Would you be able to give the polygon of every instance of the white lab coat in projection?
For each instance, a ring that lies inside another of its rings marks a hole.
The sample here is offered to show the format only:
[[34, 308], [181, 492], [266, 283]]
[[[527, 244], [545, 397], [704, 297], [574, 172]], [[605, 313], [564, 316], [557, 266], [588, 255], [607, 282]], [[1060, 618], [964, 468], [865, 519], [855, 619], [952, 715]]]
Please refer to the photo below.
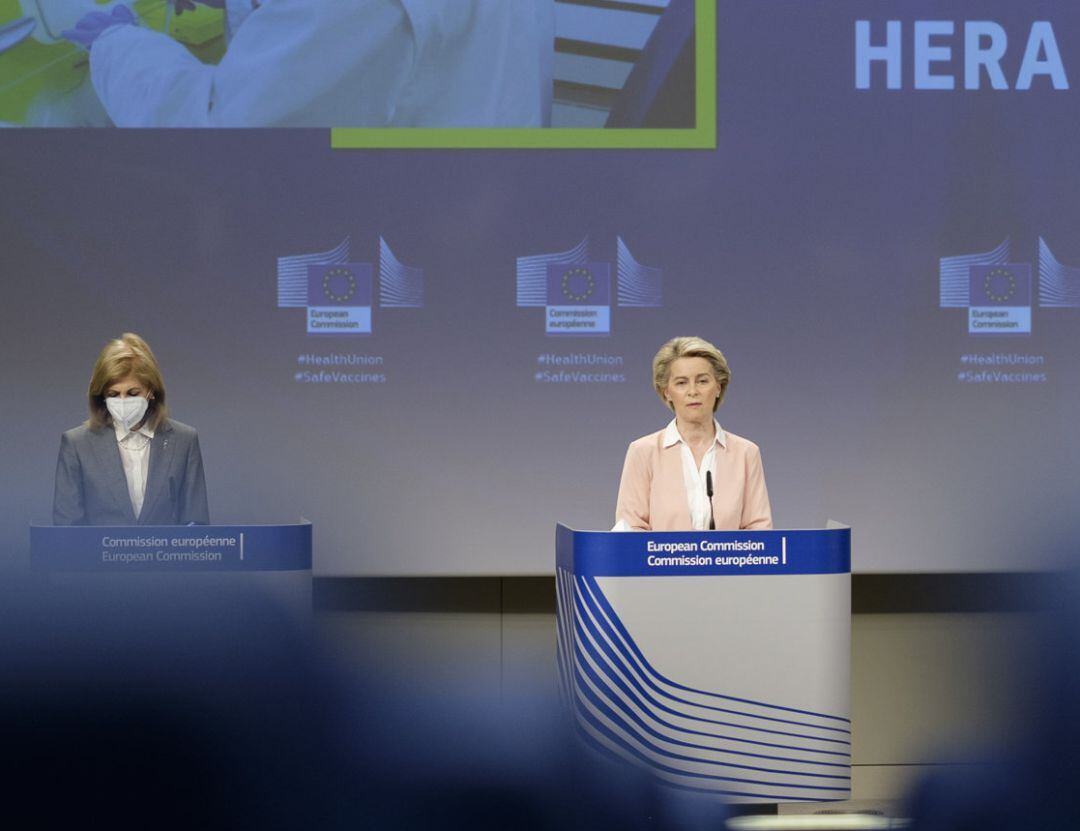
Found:
[[117, 26], [105, 32], [91, 48], [91, 81], [108, 115], [117, 126], [154, 127], [364, 126], [379, 127], [526, 127], [546, 125], [550, 107], [554, 20], [553, 0], [266, 0], [237, 27], [219, 66], [204, 65], [173, 39], [139, 26]]

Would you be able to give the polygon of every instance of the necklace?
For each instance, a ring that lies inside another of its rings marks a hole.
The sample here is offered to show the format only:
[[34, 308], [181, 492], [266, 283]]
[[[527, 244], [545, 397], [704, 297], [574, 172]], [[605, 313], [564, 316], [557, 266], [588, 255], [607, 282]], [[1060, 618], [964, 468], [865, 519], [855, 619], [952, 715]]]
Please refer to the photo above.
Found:
[[151, 439], [144, 434], [132, 431], [127, 434], [121, 441], [127, 448], [134, 452], [141, 452], [149, 446]]

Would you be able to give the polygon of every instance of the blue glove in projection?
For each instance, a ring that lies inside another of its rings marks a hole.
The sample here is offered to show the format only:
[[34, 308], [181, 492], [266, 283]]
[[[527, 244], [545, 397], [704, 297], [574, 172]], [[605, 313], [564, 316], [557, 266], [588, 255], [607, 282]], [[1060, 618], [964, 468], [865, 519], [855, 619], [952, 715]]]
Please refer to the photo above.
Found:
[[89, 50], [98, 37], [107, 29], [117, 25], [136, 25], [137, 19], [133, 12], [125, 5], [116, 5], [109, 12], [93, 11], [83, 16], [75, 25], [74, 29], [64, 30], [61, 34], [64, 38], [79, 46]]
[[194, 10], [197, 5], [204, 5], [213, 8], [224, 9], [226, 0], [189, 0], [172, 0], [176, 13], [181, 14], [186, 10]]

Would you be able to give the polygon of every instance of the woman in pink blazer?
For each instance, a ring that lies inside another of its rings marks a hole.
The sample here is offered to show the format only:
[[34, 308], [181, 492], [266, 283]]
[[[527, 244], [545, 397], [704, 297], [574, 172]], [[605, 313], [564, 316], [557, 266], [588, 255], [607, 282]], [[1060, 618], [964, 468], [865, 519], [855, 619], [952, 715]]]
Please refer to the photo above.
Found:
[[621, 479], [616, 510], [616, 529], [665, 531], [771, 529], [772, 519], [759, 448], [753, 442], [721, 429], [714, 417], [731, 377], [725, 357], [714, 345], [698, 337], [677, 337], [663, 345], [653, 360], [654, 387], [663, 402], [675, 413], [675, 418], [664, 429], [630, 443]]

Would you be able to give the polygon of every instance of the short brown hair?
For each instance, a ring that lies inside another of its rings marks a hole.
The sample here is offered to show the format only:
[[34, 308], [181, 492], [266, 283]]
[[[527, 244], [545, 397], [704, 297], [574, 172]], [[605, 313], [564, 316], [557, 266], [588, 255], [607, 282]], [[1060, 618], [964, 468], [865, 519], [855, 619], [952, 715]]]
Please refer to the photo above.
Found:
[[151, 393], [145, 424], [153, 430], [167, 417], [165, 388], [157, 361], [148, 344], [137, 334], [125, 333], [118, 338], [111, 341], [103, 348], [94, 365], [88, 391], [89, 418], [86, 424], [94, 430], [113, 424], [105, 402], [105, 393], [110, 385], [130, 375], [134, 376]]
[[708, 341], [696, 336], [682, 336], [671, 339], [660, 348], [653, 360], [653, 379], [656, 392], [668, 408], [673, 410], [673, 405], [667, 399], [665, 393], [670, 376], [670, 366], [675, 359], [686, 357], [701, 357], [709, 362], [720, 389], [720, 393], [713, 407], [714, 413], [722, 401], [731, 377], [731, 373], [726, 359], [721, 351]]

